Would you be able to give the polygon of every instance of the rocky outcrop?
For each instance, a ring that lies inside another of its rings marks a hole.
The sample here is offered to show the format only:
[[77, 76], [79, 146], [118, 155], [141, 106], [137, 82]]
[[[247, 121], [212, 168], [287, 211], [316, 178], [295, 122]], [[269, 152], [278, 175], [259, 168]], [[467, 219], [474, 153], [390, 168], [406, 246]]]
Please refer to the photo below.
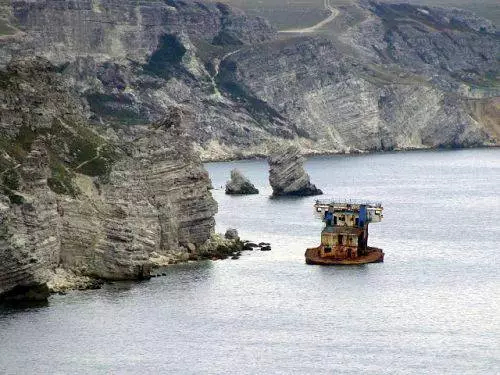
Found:
[[191, 259], [195, 260], [202, 259], [210, 259], [214, 260], [225, 259], [229, 257], [233, 259], [238, 259], [244, 249], [243, 248], [244, 246], [242, 241], [238, 238], [229, 239], [219, 234], [215, 234], [199, 248], [197, 253], [191, 256]]
[[210, 239], [203, 244], [196, 253], [191, 255], [190, 259], [194, 260], [205, 259], [217, 260], [230, 258], [234, 260], [239, 259], [243, 251], [252, 251], [259, 248], [262, 251], [271, 251], [271, 244], [262, 242], [257, 245], [257, 244], [247, 241], [242, 241], [240, 238], [236, 229], [228, 229], [224, 236], [217, 234], [212, 235]]
[[242, 174], [239, 170], [233, 169], [231, 172], [231, 180], [227, 181], [225, 189], [225, 193], [231, 195], [243, 195], [258, 194], [259, 190], [244, 176]]
[[310, 179], [303, 166], [304, 160], [300, 154], [300, 150], [295, 146], [290, 146], [285, 150], [281, 150], [272, 154], [268, 159], [269, 165], [269, 180], [273, 190], [273, 197], [284, 196], [310, 196], [322, 194], [322, 191], [310, 182]]
[[[86, 108], [71, 91], [67, 83], [52, 65], [45, 60], [36, 59], [13, 62], [2, 75], [2, 106], [0, 110], [2, 138], [0, 146], [1, 185], [0, 198], [0, 295], [18, 290], [27, 295], [39, 295], [44, 285], [55, 285], [54, 290], [67, 288], [61, 280], [60, 268], [76, 278], [83, 276], [106, 279], [132, 279], [148, 277], [155, 255], [185, 260], [188, 256], [187, 244], [203, 245], [212, 234], [217, 206], [209, 191], [211, 185], [208, 175], [191, 146], [191, 140], [183, 134], [190, 120], [189, 114], [175, 108], [171, 110], [171, 116], [153, 126], [139, 126], [121, 130], [101, 132], [86, 123]], [[77, 288], [85, 279], [74, 280]], [[32, 287], [38, 292], [33, 294], [27, 293]]]

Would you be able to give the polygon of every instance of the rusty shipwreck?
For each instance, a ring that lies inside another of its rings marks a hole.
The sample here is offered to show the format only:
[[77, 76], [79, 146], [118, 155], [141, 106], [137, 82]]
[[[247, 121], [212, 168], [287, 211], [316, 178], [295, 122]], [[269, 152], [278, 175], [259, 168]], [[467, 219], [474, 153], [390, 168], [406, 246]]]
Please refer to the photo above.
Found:
[[382, 249], [368, 246], [368, 228], [370, 223], [380, 222], [383, 217], [383, 208], [381, 203], [359, 202], [332, 200], [317, 200], [314, 206], [315, 214], [326, 224], [321, 233], [321, 244], [317, 247], [307, 249], [305, 254], [306, 264], [333, 265], [354, 265], [383, 262], [384, 256]]

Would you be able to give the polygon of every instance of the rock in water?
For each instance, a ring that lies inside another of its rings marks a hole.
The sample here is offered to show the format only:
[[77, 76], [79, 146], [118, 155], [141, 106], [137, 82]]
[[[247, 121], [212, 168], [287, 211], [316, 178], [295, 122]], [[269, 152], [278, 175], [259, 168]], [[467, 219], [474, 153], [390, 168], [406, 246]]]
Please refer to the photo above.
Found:
[[240, 240], [240, 238], [237, 230], [235, 229], [229, 228], [231, 229], [227, 229], [227, 230], [224, 237], [229, 240]]
[[231, 178], [226, 184], [226, 194], [236, 195], [258, 194], [259, 190], [244, 176], [242, 174], [239, 170], [233, 169], [231, 172]]
[[270, 173], [269, 180], [273, 190], [273, 196], [310, 196], [323, 194], [314, 184], [311, 184], [309, 176], [303, 168], [304, 159], [300, 154], [300, 150], [295, 146], [291, 146], [284, 150], [277, 150], [270, 156], [268, 160], [270, 168]]

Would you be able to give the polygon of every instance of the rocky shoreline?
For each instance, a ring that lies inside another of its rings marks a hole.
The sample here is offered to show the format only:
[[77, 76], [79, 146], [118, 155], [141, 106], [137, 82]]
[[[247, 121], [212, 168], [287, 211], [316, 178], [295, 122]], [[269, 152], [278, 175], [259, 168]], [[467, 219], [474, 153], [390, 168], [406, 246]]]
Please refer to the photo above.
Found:
[[[257, 250], [264, 251], [271, 251], [271, 243], [261, 242], [257, 243], [247, 240], [240, 240], [236, 230], [232, 229], [227, 231], [225, 235], [219, 234], [212, 234], [210, 238], [197, 249], [192, 243], [188, 252], [179, 252], [175, 254], [163, 255], [152, 253], [148, 261], [142, 265], [143, 273], [135, 279], [140, 280], [146, 280], [157, 277], [165, 276], [164, 268], [187, 263], [208, 260], [213, 261], [229, 259], [237, 260], [246, 252]], [[36, 303], [47, 300], [50, 295], [55, 294], [64, 295], [71, 291], [94, 290], [99, 289], [107, 283], [119, 281], [131, 280], [131, 277], [109, 279], [96, 276], [90, 276], [79, 274], [64, 268], [57, 268], [53, 270], [45, 270], [44, 278], [48, 281], [27, 285], [20, 285], [0, 295], [0, 304], [5, 303], [11, 305], [23, 305], [27, 303]]]
[[[297, 146], [296, 156], [342, 155], [371, 152], [499, 146], [500, 139], [497, 55], [500, 49], [496, 25], [469, 12], [365, 0], [339, 10], [335, 22], [342, 26], [338, 33], [281, 37], [270, 23], [225, 4], [183, 0], [126, 2], [114, 0], [101, 0], [98, 5], [82, 0], [50, 0], [39, 2], [21, 0], [4, 5], [6, 26], [14, 34], [0, 38], [0, 100], [0, 293], [39, 296], [49, 288], [62, 293], [67, 289], [93, 287], [93, 279], [119, 280], [148, 278], [155, 265], [170, 264], [192, 258], [237, 257], [241, 243], [231, 245], [214, 242], [215, 249], [201, 250], [214, 232], [217, 206], [210, 192], [211, 183], [201, 161], [230, 160], [269, 156], [275, 146]], [[303, 183], [295, 191], [310, 194], [319, 193], [299, 168], [292, 174]], [[286, 190], [278, 186], [275, 196]]]

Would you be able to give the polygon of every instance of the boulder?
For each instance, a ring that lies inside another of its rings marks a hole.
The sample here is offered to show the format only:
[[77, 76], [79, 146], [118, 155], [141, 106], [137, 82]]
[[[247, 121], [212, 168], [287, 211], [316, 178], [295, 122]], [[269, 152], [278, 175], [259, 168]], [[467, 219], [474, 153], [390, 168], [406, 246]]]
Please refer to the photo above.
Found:
[[284, 196], [310, 196], [323, 194], [321, 190], [317, 188], [314, 184], [311, 184], [309, 176], [303, 168], [304, 159], [301, 155], [297, 146], [290, 146], [284, 150], [280, 149], [272, 153], [268, 160], [270, 168], [269, 180], [273, 190], [273, 197]]
[[239, 195], [258, 194], [259, 190], [244, 176], [242, 174], [239, 170], [233, 169], [231, 172], [231, 178], [226, 184], [226, 191], [225, 189], [226, 194], [235, 195]]
[[235, 229], [230, 228], [229, 230], [228, 228], [224, 236], [224, 237], [229, 240], [237, 240], [241, 239], [239, 237], [238, 231]]

